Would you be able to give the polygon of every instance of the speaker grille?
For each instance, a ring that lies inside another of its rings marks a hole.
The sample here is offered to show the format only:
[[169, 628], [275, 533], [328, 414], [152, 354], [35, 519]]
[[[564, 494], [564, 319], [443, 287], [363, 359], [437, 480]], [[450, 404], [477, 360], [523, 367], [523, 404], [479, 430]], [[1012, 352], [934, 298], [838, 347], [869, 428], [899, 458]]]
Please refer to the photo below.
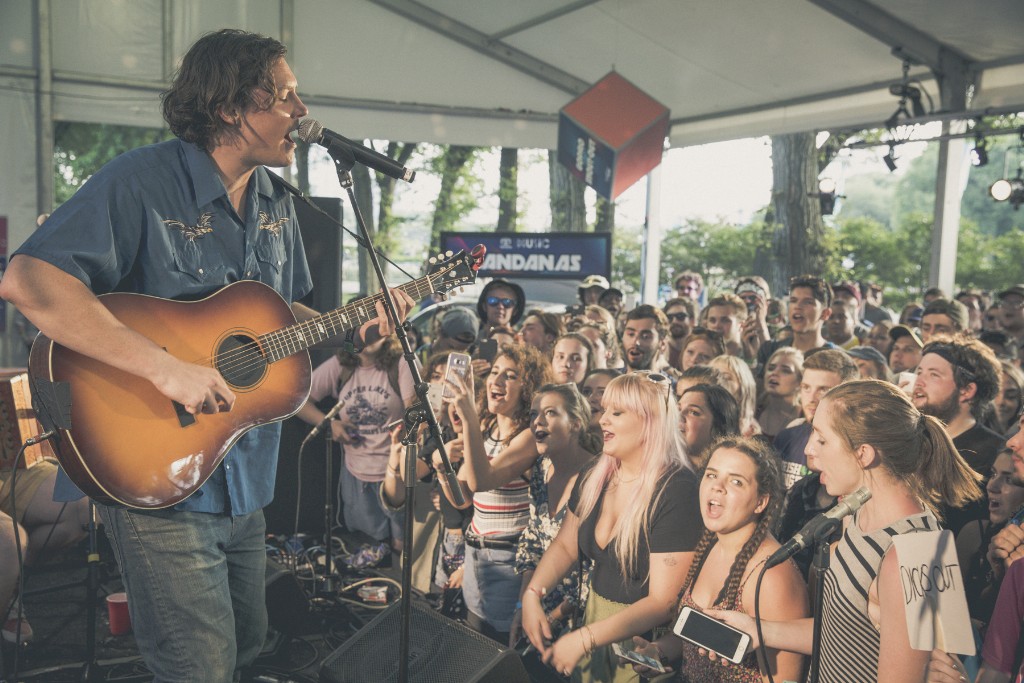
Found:
[[[527, 683], [529, 679], [517, 653], [501, 647], [495, 642], [428, 608], [413, 603], [410, 621], [410, 651], [409, 680], [416, 683]], [[320, 680], [329, 683], [398, 683], [399, 636], [401, 625], [401, 603], [396, 603], [377, 617], [322, 662]]]

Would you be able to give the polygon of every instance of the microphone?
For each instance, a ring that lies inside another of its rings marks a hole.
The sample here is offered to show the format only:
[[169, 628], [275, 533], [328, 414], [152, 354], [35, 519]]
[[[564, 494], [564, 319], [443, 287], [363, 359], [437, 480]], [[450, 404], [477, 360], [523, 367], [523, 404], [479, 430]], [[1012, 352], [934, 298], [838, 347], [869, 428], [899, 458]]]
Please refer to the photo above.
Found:
[[321, 123], [314, 119], [306, 118], [301, 121], [297, 131], [297, 137], [307, 143], [315, 143], [325, 147], [330, 154], [332, 150], [348, 150], [353, 156], [357, 162], [397, 180], [401, 180], [412, 183], [415, 178], [416, 173], [402, 166], [396, 161], [365, 146], [323, 127]]
[[844, 497], [842, 501], [833, 508], [812, 518], [805, 526], [779, 549], [773, 553], [766, 563], [765, 569], [773, 567], [791, 557], [815, 541], [816, 535], [826, 528], [858, 510], [872, 495], [870, 490], [863, 487]]
[[326, 428], [329, 424], [338, 414], [345, 404], [345, 400], [339, 400], [337, 404], [332, 407], [325, 415], [324, 419], [311, 430], [309, 434], [305, 437], [304, 441], [308, 441], [314, 438]]

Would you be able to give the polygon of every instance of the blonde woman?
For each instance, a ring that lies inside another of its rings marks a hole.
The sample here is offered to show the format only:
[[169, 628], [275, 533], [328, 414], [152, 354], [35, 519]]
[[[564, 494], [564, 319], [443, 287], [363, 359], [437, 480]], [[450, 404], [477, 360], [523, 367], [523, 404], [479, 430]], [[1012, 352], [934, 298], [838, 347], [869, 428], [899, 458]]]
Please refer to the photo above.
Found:
[[771, 440], [792, 422], [802, 415], [799, 400], [799, 392], [803, 371], [803, 353], [794, 348], [786, 346], [780, 348], [773, 353], [766, 364], [764, 374], [764, 391], [761, 397], [757, 413], [757, 419], [763, 433]]
[[761, 433], [761, 427], [755, 417], [757, 393], [756, 383], [747, 363], [737, 356], [727, 355], [718, 355], [707, 364], [720, 371], [724, 374], [726, 382], [725, 386], [736, 399], [740, 409], [740, 434], [744, 436], [753, 436]]
[[[576, 483], [559, 533], [546, 551], [522, 596], [524, 632], [549, 665], [576, 681], [638, 681], [638, 674], [612, 654], [610, 644], [621, 643], [631, 648], [633, 636], [644, 636], [670, 619], [702, 530], [695, 476], [685, 452], [678, 426], [679, 419], [667, 377], [654, 373], [632, 373], [612, 379], [604, 393], [601, 426], [604, 442], [604, 453]], [[582, 628], [563, 633], [555, 642], [540, 600], [582, 560], [592, 562], [590, 591]]]

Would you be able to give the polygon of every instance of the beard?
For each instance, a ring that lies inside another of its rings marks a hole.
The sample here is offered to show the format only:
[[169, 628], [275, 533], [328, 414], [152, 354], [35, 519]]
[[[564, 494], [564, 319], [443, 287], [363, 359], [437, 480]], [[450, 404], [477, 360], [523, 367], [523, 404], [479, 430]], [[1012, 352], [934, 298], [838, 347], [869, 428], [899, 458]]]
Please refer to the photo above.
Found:
[[632, 370], [647, 370], [652, 368], [652, 364], [655, 354], [654, 350], [650, 350], [646, 351], [642, 351], [640, 355], [634, 360], [628, 352], [625, 355], [625, 361], [627, 366]]
[[956, 417], [959, 412], [960, 407], [957, 392], [953, 392], [946, 400], [937, 402], [931, 402], [930, 400], [921, 407], [920, 411], [926, 415], [930, 415], [940, 420], [947, 425]]

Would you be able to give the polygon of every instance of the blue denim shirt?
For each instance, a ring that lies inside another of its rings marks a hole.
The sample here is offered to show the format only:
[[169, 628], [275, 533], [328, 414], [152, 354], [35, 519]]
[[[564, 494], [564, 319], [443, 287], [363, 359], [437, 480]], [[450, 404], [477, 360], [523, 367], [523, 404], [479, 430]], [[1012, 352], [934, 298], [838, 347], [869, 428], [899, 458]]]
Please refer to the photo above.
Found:
[[[240, 219], [232, 207], [225, 188], [209, 155], [194, 145], [176, 139], [127, 152], [100, 169], [15, 252], [43, 260], [78, 278], [97, 295], [119, 290], [181, 300], [197, 300], [230, 283], [245, 279], [257, 280], [271, 286], [290, 303], [302, 297], [312, 288], [311, 280], [290, 194], [273, 184], [266, 169], [257, 167], [247, 188], [245, 220]], [[215, 513], [246, 514], [262, 508], [272, 501], [280, 436], [279, 422], [253, 429], [240, 438], [204, 486], [175, 509]], [[60, 501], [83, 496], [62, 471], [53, 496]]]

